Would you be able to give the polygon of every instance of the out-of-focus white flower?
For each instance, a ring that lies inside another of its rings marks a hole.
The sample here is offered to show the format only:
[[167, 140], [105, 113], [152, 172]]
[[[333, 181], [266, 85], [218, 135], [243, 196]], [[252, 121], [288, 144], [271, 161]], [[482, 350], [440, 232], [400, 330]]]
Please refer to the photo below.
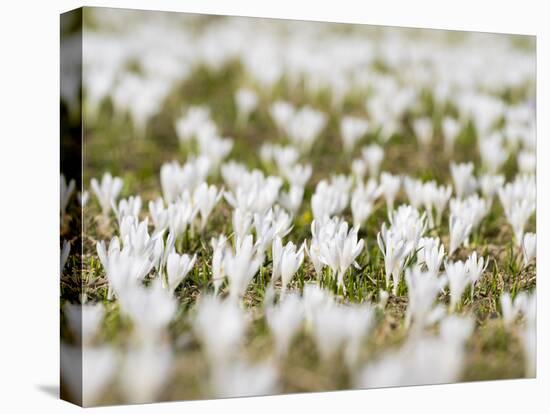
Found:
[[244, 339], [244, 334], [247, 327], [247, 321], [243, 312], [237, 304], [231, 301], [226, 300], [222, 300], [214, 296], [202, 296], [196, 307], [196, 313], [195, 317], [192, 321], [194, 331], [198, 338], [202, 343], [208, 357], [209, 366], [215, 367], [219, 364], [225, 364], [234, 358]]
[[420, 239], [423, 235], [426, 229], [426, 213], [420, 214], [417, 209], [409, 205], [401, 205], [396, 210], [389, 212], [388, 216], [391, 226], [392, 231], [396, 232], [401, 238], [411, 244], [413, 250], [416, 250]]
[[[249, 171], [240, 171], [234, 168], [230, 169], [222, 167], [222, 173], [226, 182], [232, 190], [224, 193], [225, 200], [234, 208], [239, 208], [245, 211], [253, 213], [264, 213], [275, 204], [278, 197], [280, 188], [282, 187], [283, 181], [280, 177], [270, 176], [264, 176], [262, 172], [258, 170]], [[233, 180], [239, 180], [235, 184]]]
[[163, 288], [160, 280], [156, 279], [152, 283], [148, 288], [141, 285], [135, 285], [119, 293], [119, 302], [122, 312], [131, 319], [139, 339], [144, 342], [154, 342], [163, 335], [168, 325], [173, 318], [177, 309], [177, 305], [172, 293]]
[[105, 313], [103, 305], [99, 303], [96, 304], [65, 304], [64, 308], [64, 313], [70, 328], [79, 343], [85, 346], [89, 346], [98, 332]]
[[211, 238], [211, 245], [213, 250], [212, 263], [212, 278], [214, 286], [214, 294], [217, 294], [226, 276], [225, 272], [224, 263], [225, 258], [227, 249], [227, 238], [223, 235], [221, 235], [217, 238]]
[[[430, 228], [432, 228], [436, 225], [440, 226], [443, 214], [451, 196], [452, 191], [452, 187], [448, 186], [438, 186], [433, 180], [424, 184], [422, 191], [423, 199], [423, 203], [428, 213], [428, 220]], [[435, 209], [435, 221], [432, 212], [432, 208]]]
[[468, 258], [465, 265], [468, 276], [470, 280], [471, 285], [472, 299], [473, 299], [474, 290], [476, 284], [487, 267], [488, 263], [482, 256], [478, 259], [477, 254], [478, 253], [474, 251]]
[[[75, 398], [82, 398], [82, 405], [88, 407], [98, 403], [113, 381], [117, 368], [117, 362], [116, 355], [113, 349], [108, 346], [96, 347], [74, 347], [61, 343], [61, 357], [60, 361], [63, 384]], [[73, 368], [82, 365], [82, 370]]]
[[517, 156], [517, 160], [518, 168], [521, 173], [532, 174], [536, 173], [536, 153], [533, 151], [526, 151], [524, 150], [519, 152]]
[[349, 116], [345, 116], [341, 118], [340, 127], [340, 132], [343, 143], [344, 150], [348, 153], [352, 151], [356, 144], [358, 140], [366, 134], [369, 128], [369, 123], [367, 120], [355, 117]]
[[76, 183], [74, 179], [71, 179], [67, 185], [67, 183], [64, 175], [62, 173], [60, 176], [60, 207], [61, 217], [63, 217], [65, 213], [68, 204], [71, 197], [74, 192]]
[[524, 231], [528, 221], [533, 214], [534, 214], [536, 209], [536, 205], [528, 200], [523, 200], [518, 202], [513, 205], [511, 211], [507, 214], [507, 218], [513, 230], [517, 246], [521, 246], [523, 239]]
[[434, 303], [440, 291], [446, 284], [445, 278], [439, 278], [437, 273], [430, 272], [422, 272], [419, 266], [405, 269], [405, 279], [407, 286], [409, 300], [405, 320], [407, 327], [414, 321], [418, 329], [422, 329], [429, 324], [431, 314], [434, 310]]
[[201, 184], [206, 180], [212, 166], [210, 160], [204, 156], [200, 156], [188, 160], [182, 167], [175, 161], [163, 164], [160, 171], [160, 178], [163, 197], [167, 204], [173, 202], [186, 190], [192, 192]]
[[300, 186], [295, 185], [291, 185], [288, 192], [281, 192], [279, 200], [281, 205], [291, 213], [293, 214], [297, 214], [300, 208], [303, 201], [304, 192], [304, 188]]
[[388, 211], [393, 211], [395, 199], [401, 185], [401, 177], [387, 173], [382, 171], [380, 178], [380, 187], [385, 199]]
[[480, 197], [476, 193], [463, 199], [451, 199], [450, 204], [451, 215], [460, 218], [462, 221], [472, 226], [472, 230], [478, 228], [482, 221], [489, 213], [491, 206], [490, 201]]
[[201, 183], [195, 190], [193, 194], [193, 201], [198, 210], [201, 218], [201, 222], [200, 226], [201, 230], [204, 229], [208, 221], [208, 219], [215, 206], [221, 198], [223, 194], [223, 191], [217, 189], [215, 185], [210, 185], [209, 187], [207, 183]]
[[495, 173], [500, 170], [502, 166], [506, 161], [508, 157], [508, 153], [503, 145], [503, 139], [501, 133], [494, 133], [489, 136], [479, 139], [479, 150], [482, 163], [489, 173]]
[[199, 210], [198, 206], [194, 205], [189, 192], [186, 192], [174, 202], [169, 204], [166, 210], [169, 231], [177, 238], [183, 234], [184, 234], [188, 227], [194, 220]]
[[286, 126], [290, 121], [294, 114], [296, 110], [293, 105], [287, 102], [283, 101], [275, 101], [270, 107], [270, 115], [280, 132], [285, 130]]
[[351, 209], [353, 217], [353, 222], [354, 226], [359, 227], [364, 224], [373, 211], [374, 209], [374, 204], [376, 200], [381, 194], [381, 190], [376, 181], [370, 178], [366, 185], [361, 183], [360, 182], [352, 192], [351, 201]]
[[167, 285], [169, 291], [173, 293], [179, 285], [182, 282], [193, 267], [195, 263], [196, 259], [196, 253], [192, 257], [186, 254], [180, 255], [175, 252], [171, 252], [173, 253], [168, 254], [166, 265]]
[[82, 191], [77, 194], [77, 197], [79, 201], [81, 207], [83, 208], [86, 206], [89, 199], [89, 192], [87, 191]]
[[250, 115], [256, 108], [258, 104], [259, 99], [256, 93], [249, 89], [243, 88], [239, 88], [235, 93], [234, 97], [238, 115], [237, 116], [238, 122], [246, 123]]
[[118, 222], [120, 227], [121, 226], [123, 218], [130, 216], [138, 219], [139, 214], [141, 210], [142, 201], [140, 196], [131, 196], [127, 199], [123, 199], [119, 201], [118, 206], [113, 202], [112, 207]]
[[269, 328], [272, 333], [275, 343], [275, 353], [280, 358], [286, 354], [293, 338], [302, 324], [304, 317], [304, 308], [300, 297], [294, 294], [290, 294], [280, 301], [278, 305], [266, 308], [266, 317]]
[[117, 177], [112, 177], [110, 173], [105, 173], [102, 177], [100, 184], [95, 177], [91, 179], [91, 187], [98, 200], [102, 210], [102, 213], [106, 216], [109, 212], [113, 203], [115, 202], [123, 186], [123, 182], [121, 178]]
[[486, 199], [492, 200], [497, 193], [499, 189], [503, 186], [505, 179], [503, 175], [485, 174], [480, 177], [479, 180], [480, 188], [483, 195]]
[[468, 163], [456, 164], [452, 161], [450, 165], [451, 175], [453, 180], [455, 192], [458, 198], [463, 198], [471, 194], [476, 190], [477, 182], [473, 174], [474, 166], [471, 162]]
[[158, 197], [155, 201], [151, 200], [148, 205], [149, 210], [149, 214], [152, 220], [155, 230], [156, 234], [163, 232], [169, 225], [169, 214], [167, 209], [165, 208], [163, 199]]
[[290, 184], [294, 186], [305, 187], [312, 174], [312, 169], [311, 165], [307, 164], [304, 165], [300, 164], [295, 164], [295, 165], [283, 168], [281, 171], [284, 176]]
[[451, 154], [454, 150], [454, 145], [457, 138], [460, 132], [461, 126], [458, 121], [453, 118], [445, 117], [442, 122], [442, 130], [444, 141], [444, 146], [446, 154]]
[[380, 170], [380, 167], [384, 157], [384, 149], [380, 146], [376, 144], [370, 144], [362, 149], [361, 153], [364, 161], [365, 161], [371, 178], [376, 178]]
[[178, 138], [182, 143], [187, 142], [196, 137], [200, 134], [201, 129], [210, 128], [214, 127], [213, 134], [218, 133], [210, 118], [210, 111], [208, 107], [204, 106], [191, 106], [184, 115], [175, 122], [175, 127]]
[[367, 163], [363, 158], [353, 159], [351, 166], [351, 170], [354, 177], [357, 182], [361, 182], [364, 178], [366, 174], [367, 170]]
[[208, 160], [209, 164], [209, 169], [212, 171], [216, 171], [219, 166], [232, 150], [234, 143], [233, 139], [228, 137], [224, 138], [217, 135], [207, 134], [205, 135], [199, 135], [198, 142], [199, 152], [200, 156]]
[[447, 278], [450, 294], [450, 307], [451, 311], [454, 311], [460, 302], [465, 289], [470, 282], [467, 266], [464, 262], [460, 261], [454, 262], [445, 262], [445, 274]]
[[131, 348], [125, 351], [124, 358], [120, 372], [120, 388], [124, 396], [125, 402], [138, 404], [149, 403], [157, 401], [165, 384], [170, 380], [170, 375], [173, 364], [173, 358], [172, 351], [169, 346], [165, 345], [155, 346], [146, 345], [135, 348]]
[[413, 128], [415, 136], [420, 145], [424, 147], [428, 146], [431, 142], [433, 138], [433, 124], [431, 119], [424, 117], [426, 118], [421, 118], [414, 120], [413, 124]]
[[274, 394], [279, 391], [278, 376], [276, 369], [269, 363], [259, 363], [252, 365], [248, 363], [237, 360], [223, 366], [215, 367], [212, 377], [212, 385], [214, 394], [219, 398], [232, 397], [257, 396]]
[[349, 200], [349, 188], [346, 183], [343, 187], [334, 183], [330, 183], [325, 180], [321, 180], [317, 185], [314, 193], [311, 199], [311, 205], [313, 216], [316, 220], [321, 220], [327, 217], [331, 217], [334, 215], [339, 214], [347, 207]]
[[344, 279], [344, 275], [352, 264], [357, 265], [355, 261], [364, 248], [364, 239], [358, 240], [358, 228], [354, 227], [348, 230], [348, 222], [342, 221], [338, 226], [332, 238], [322, 241], [320, 248], [321, 253], [320, 258], [323, 263], [331, 268], [334, 276], [336, 274], [338, 286], [342, 288], [345, 293]]
[[303, 261], [304, 255], [304, 244], [299, 249], [294, 243], [290, 242], [283, 246], [281, 237], [277, 236], [274, 241], [272, 250], [273, 264], [273, 273], [271, 283], [275, 283], [280, 276], [282, 283], [281, 297], [285, 294], [287, 287], [295, 273], [297, 272]]
[[243, 210], [239, 208], [234, 208], [232, 215], [232, 224], [233, 230], [235, 234], [238, 239], [244, 239], [249, 232], [251, 228], [252, 224], [252, 215], [250, 212]]
[[298, 147], [302, 153], [306, 153], [310, 151], [315, 141], [327, 124], [327, 117], [325, 114], [306, 105], [298, 110], [292, 113], [289, 120], [285, 123], [282, 126], [285, 133], [292, 143]]
[[70, 253], [71, 248], [71, 244], [70, 241], [64, 240], [63, 241], [63, 245], [60, 252], [60, 276], [62, 275]]
[[465, 222], [460, 218], [453, 215], [451, 215], [449, 219], [449, 233], [450, 237], [449, 252], [450, 257], [462, 243], [467, 240], [472, 230], [472, 225]]
[[235, 301], [242, 297], [246, 291], [248, 285], [258, 270], [263, 261], [263, 254], [258, 254], [254, 245], [252, 235], [248, 235], [242, 239], [237, 239], [235, 243], [235, 251], [228, 249], [227, 254], [224, 259], [224, 266], [229, 282], [230, 298]]
[[524, 299], [524, 295], [520, 293], [516, 297], [513, 301], [509, 292], [503, 292], [500, 297], [500, 303], [501, 307], [502, 317], [504, 324], [508, 326], [514, 322], [518, 317], [521, 311], [522, 303]]
[[527, 266], [530, 262], [536, 255], [536, 234], [527, 232], [523, 238], [522, 249], [524, 260], [524, 266]]

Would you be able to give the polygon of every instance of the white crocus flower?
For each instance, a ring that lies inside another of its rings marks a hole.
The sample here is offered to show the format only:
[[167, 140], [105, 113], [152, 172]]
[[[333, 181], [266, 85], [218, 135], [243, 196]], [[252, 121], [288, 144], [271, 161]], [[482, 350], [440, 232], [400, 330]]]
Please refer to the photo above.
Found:
[[250, 212], [243, 210], [239, 208], [234, 208], [232, 215], [232, 224], [233, 230], [238, 240], [239, 239], [244, 239], [249, 232], [252, 226], [252, 215]]
[[89, 346], [99, 331], [105, 313], [105, 309], [101, 303], [87, 304], [70, 304], [66, 303], [63, 308], [65, 316], [66, 317], [71, 330], [77, 339], [78, 342], [85, 346]]
[[119, 302], [122, 312], [130, 318], [133, 323], [140, 340], [146, 343], [154, 342], [161, 338], [175, 314], [177, 308], [177, 304], [172, 294], [162, 287], [161, 281], [157, 279], [152, 282], [151, 286], [147, 287], [140, 285], [135, 285], [127, 289], [119, 294]]
[[234, 97], [237, 108], [237, 114], [238, 123], [242, 123], [244, 124], [247, 122], [250, 115], [256, 108], [258, 104], [259, 99], [257, 95], [254, 91], [245, 88], [241, 88], [236, 91]]
[[532, 174], [536, 173], [536, 155], [535, 151], [523, 150], [518, 153], [517, 158], [518, 169], [521, 173]]
[[468, 258], [466, 261], [466, 268], [468, 276], [470, 280], [471, 286], [471, 295], [473, 300], [475, 286], [478, 281], [485, 270], [488, 264], [482, 256], [478, 259], [477, 254], [478, 253], [474, 251]]
[[218, 364], [225, 365], [234, 358], [244, 339], [244, 335], [247, 327], [247, 320], [245, 314], [237, 304], [232, 301], [222, 300], [215, 296], [203, 296], [199, 299], [196, 309], [196, 314], [192, 322], [193, 329], [196, 335], [204, 347], [208, 358], [209, 366], [216, 367]]
[[[452, 192], [452, 187], [448, 186], [437, 186], [435, 182], [431, 181], [423, 185], [423, 203], [425, 206], [428, 213], [428, 219], [430, 228], [432, 228], [436, 225], [440, 225], [442, 220], [443, 214], [451, 196]], [[432, 208], [435, 209], [435, 221], [432, 212]]]
[[105, 173], [102, 178], [100, 184], [95, 177], [91, 179], [91, 186], [92, 190], [96, 196], [101, 207], [103, 215], [106, 216], [110, 211], [113, 202], [115, 202], [118, 197], [123, 186], [123, 182], [121, 178], [117, 177], [112, 177], [110, 173]]
[[279, 200], [280, 204], [292, 214], [297, 214], [302, 204], [304, 195], [304, 187], [299, 186], [295, 185], [291, 185], [288, 192], [281, 192]]
[[223, 235], [221, 235], [217, 238], [211, 238], [211, 245], [213, 250], [212, 261], [212, 278], [214, 286], [214, 294], [217, 294], [224, 280], [226, 275], [225, 273], [224, 262], [227, 250], [227, 238]]
[[291, 166], [283, 168], [281, 171], [286, 179], [292, 186], [305, 187], [310, 178], [312, 174], [312, 168], [310, 164], [296, 164]]
[[481, 191], [484, 197], [490, 200], [492, 200], [499, 190], [503, 186], [505, 179], [503, 175], [486, 174], [479, 177], [479, 182]]
[[168, 210], [165, 208], [163, 199], [159, 197], [155, 201], [151, 200], [148, 205], [149, 210], [149, 214], [152, 220], [153, 224], [155, 228], [155, 233], [160, 233], [169, 227], [170, 221]]
[[89, 192], [87, 191], [82, 191], [77, 194], [78, 200], [81, 207], [83, 208], [86, 206], [89, 199]]
[[444, 139], [444, 145], [445, 151], [449, 156], [454, 150], [454, 145], [457, 138], [460, 132], [461, 127], [458, 121], [454, 119], [449, 117], [445, 117], [442, 122], [442, 131]]
[[321, 259], [324, 264], [330, 267], [333, 273], [337, 278], [337, 285], [342, 288], [345, 294], [344, 275], [352, 264], [357, 265], [355, 261], [364, 248], [364, 240], [358, 240], [358, 228], [354, 227], [348, 230], [348, 223], [343, 220], [338, 226], [333, 238], [322, 241], [321, 248]]
[[369, 123], [367, 120], [355, 117], [349, 116], [345, 116], [341, 119], [340, 126], [340, 133], [343, 143], [344, 150], [348, 153], [352, 151], [356, 144], [358, 140], [366, 134], [369, 128]]
[[429, 324], [431, 315], [434, 310], [434, 304], [441, 289], [445, 287], [447, 281], [443, 278], [439, 278], [437, 273], [430, 272], [422, 272], [418, 266], [406, 269], [405, 276], [405, 280], [407, 285], [408, 297], [409, 298], [405, 320], [406, 327], [414, 321], [416, 327], [421, 330]]
[[280, 276], [282, 284], [281, 296], [284, 296], [288, 285], [294, 275], [302, 264], [304, 256], [304, 244], [298, 250], [297, 247], [294, 243], [290, 242], [283, 246], [281, 238], [277, 236], [273, 243], [273, 250], [272, 254], [273, 258], [273, 273], [271, 283], [274, 284]]
[[421, 238], [418, 244], [417, 259], [419, 264], [424, 264], [428, 270], [429, 273], [436, 276], [438, 275], [445, 254], [443, 245], [438, 238]]
[[394, 202], [401, 185], [401, 179], [399, 176], [393, 175], [382, 171], [380, 178], [380, 187], [385, 199], [388, 211], [392, 211], [394, 207]]
[[280, 390], [278, 382], [278, 374], [276, 369], [270, 362], [264, 362], [253, 364], [236, 359], [231, 361], [227, 364], [213, 367], [212, 379], [212, 386], [214, 395], [220, 398], [268, 395], [276, 394]]
[[140, 196], [131, 196], [127, 199], [123, 199], [119, 201], [117, 206], [113, 201], [112, 207], [120, 227], [123, 219], [127, 216], [131, 216], [138, 220], [140, 210], [141, 212], [142, 201]]
[[123, 362], [120, 371], [121, 378], [120, 385], [126, 402], [136, 404], [151, 403], [157, 401], [164, 387], [170, 380], [171, 371], [174, 365], [172, 351], [169, 346], [165, 345], [151, 346], [147, 344], [139, 347], [133, 347], [125, 351]]
[[536, 233], [525, 233], [523, 238], [522, 249], [524, 261], [524, 266], [527, 266], [530, 262], [536, 255]]
[[369, 173], [370, 178], [376, 178], [380, 170], [381, 164], [384, 158], [384, 149], [380, 146], [376, 144], [372, 144], [363, 148], [361, 153], [363, 159], [366, 163]]
[[454, 311], [460, 302], [465, 289], [470, 281], [466, 264], [460, 260], [455, 262], [445, 262], [445, 272], [448, 282], [450, 294], [450, 310]]
[[179, 285], [185, 278], [193, 267], [195, 263], [196, 259], [196, 254], [190, 256], [186, 254], [180, 255], [175, 252], [173, 252], [168, 255], [166, 264], [167, 286], [170, 292], [174, 292]]
[[525, 199], [518, 202], [513, 205], [511, 211], [507, 214], [507, 218], [513, 230], [515, 238], [516, 244], [520, 247], [523, 240], [524, 231], [528, 221], [534, 213], [536, 209], [536, 204]]
[[413, 245], [400, 237], [395, 231], [386, 227], [385, 223], [383, 223], [381, 231], [378, 233], [377, 238], [378, 245], [384, 257], [386, 288], [388, 288], [390, 284], [390, 278], [393, 278], [393, 294], [396, 295], [401, 275], [405, 262], [405, 260], [413, 250]]
[[506, 326], [510, 326], [518, 317], [521, 311], [525, 297], [523, 293], [518, 294], [513, 301], [509, 292], [503, 292], [500, 297], [500, 302], [503, 322]]
[[275, 343], [275, 353], [280, 358], [286, 354], [293, 338], [299, 329], [304, 319], [304, 308], [300, 297], [294, 294], [290, 294], [280, 301], [278, 305], [266, 308], [266, 319], [270, 330], [273, 336]]
[[468, 224], [461, 219], [451, 214], [449, 221], [450, 244], [449, 245], [449, 256], [451, 256], [462, 243], [467, 240], [471, 232], [472, 228], [471, 224]]
[[254, 276], [258, 271], [260, 266], [263, 261], [263, 255], [258, 253], [253, 243], [252, 235], [248, 235], [242, 239], [236, 239], [235, 251], [229, 249], [227, 255], [224, 259], [224, 267], [228, 277], [229, 282], [230, 298], [235, 301], [243, 296], [249, 284]]
[[426, 147], [430, 144], [433, 138], [433, 125], [431, 119], [427, 118], [420, 118], [413, 121], [413, 128], [415, 136], [418, 141], [422, 147]]
[[354, 226], [359, 227], [365, 223], [373, 211], [374, 209], [374, 203], [381, 193], [381, 190], [374, 179], [370, 179], [366, 185], [360, 184], [356, 187], [352, 193], [351, 200], [351, 207], [353, 218], [353, 222]]
[[76, 183], [74, 179], [71, 179], [67, 185], [67, 183], [64, 175], [62, 173], [60, 176], [60, 207], [61, 217], [63, 217], [65, 213], [68, 204], [71, 197], [74, 192]]
[[193, 106], [188, 109], [184, 116], [178, 119], [175, 124], [175, 128], [178, 138], [181, 143], [187, 142], [196, 137], [199, 130], [204, 127], [204, 125], [211, 122], [209, 108], [205, 106]]
[[193, 194], [193, 200], [195, 205], [198, 209], [201, 218], [201, 222], [200, 227], [202, 231], [205, 228], [209, 217], [214, 208], [221, 198], [223, 193], [222, 189], [219, 192], [215, 185], [209, 185], [206, 183], [201, 183], [195, 190]]
[[503, 145], [503, 139], [501, 133], [494, 133], [487, 137], [484, 137], [479, 140], [479, 149], [480, 155], [483, 165], [489, 173], [495, 173], [500, 170], [502, 166], [506, 161], [509, 155]]
[[477, 182], [473, 174], [474, 165], [470, 162], [468, 163], [456, 164], [452, 161], [450, 165], [451, 175], [453, 180], [455, 192], [458, 198], [463, 198], [471, 194], [476, 190]]

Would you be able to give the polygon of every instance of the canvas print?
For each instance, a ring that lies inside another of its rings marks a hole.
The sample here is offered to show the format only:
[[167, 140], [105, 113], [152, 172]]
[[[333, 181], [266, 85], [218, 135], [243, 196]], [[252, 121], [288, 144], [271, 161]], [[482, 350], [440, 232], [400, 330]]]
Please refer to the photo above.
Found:
[[535, 377], [536, 371], [536, 199], [535, 38], [529, 36], [84, 7], [61, 16], [60, 334], [62, 399], [86, 406], [269, 395]]

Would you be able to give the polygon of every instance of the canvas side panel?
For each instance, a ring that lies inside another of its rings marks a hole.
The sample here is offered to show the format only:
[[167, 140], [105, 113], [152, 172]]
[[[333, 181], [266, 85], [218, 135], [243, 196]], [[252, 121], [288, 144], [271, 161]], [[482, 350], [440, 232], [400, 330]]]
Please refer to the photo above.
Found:
[[82, 195], [82, 33], [83, 12], [81, 8], [61, 14], [60, 23], [60, 200], [60, 252], [60, 339], [61, 343], [60, 356], [60, 395], [62, 399], [81, 406], [83, 401], [82, 388], [83, 381], [82, 372], [82, 309], [80, 303], [82, 288], [82, 268], [81, 264], [82, 240], [82, 209], [80, 200]]

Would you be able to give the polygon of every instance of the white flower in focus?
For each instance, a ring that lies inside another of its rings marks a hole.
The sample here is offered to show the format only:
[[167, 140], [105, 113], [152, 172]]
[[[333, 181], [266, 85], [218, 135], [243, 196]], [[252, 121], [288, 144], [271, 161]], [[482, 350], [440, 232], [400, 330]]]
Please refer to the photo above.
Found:
[[474, 290], [476, 284], [487, 267], [488, 263], [483, 257], [477, 258], [477, 253], [475, 250], [468, 258], [466, 261], [466, 270], [471, 283], [472, 299], [473, 299]]
[[451, 214], [449, 221], [449, 232], [450, 236], [449, 253], [450, 257], [462, 243], [467, 240], [472, 230], [471, 224], [467, 224], [461, 219]]
[[224, 259], [224, 267], [228, 277], [230, 298], [235, 302], [244, 295], [249, 284], [254, 276], [258, 271], [264, 259], [263, 254], [258, 253], [253, 243], [252, 235], [248, 235], [242, 239], [237, 239], [235, 243], [235, 251], [229, 249]]
[[435, 276], [439, 275], [439, 271], [445, 254], [443, 245], [438, 238], [430, 238], [422, 237], [418, 243], [417, 258], [419, 264], [424, 264], [428, 270], [428, 272]]
[[91, 179], [91, 187], [101, 207], [103, 215], [106, 216], [110, 211], [112, 205], [118, 197], [123, 186], [123, 182], [121, 178], [117, 177], [112, 177], [110, 173], [105, 173], [102, 178], [100, 184], [95, 177]]
[[386, 288], [389, 288], [391, 277], [393, 280], [393, 295], [397, 293], [400, 278], [402, 273], [406, 258], [410, 255], [413, 250], [413, 246], [412, 243], [405, 240], [392, 229], [388, 229], [384, 222], [381, 229], [377, 236], [378, 245], [384, 257]]
[[281, 238], [278, 235], [273, 242], [272, 257], [273, 255], [273, 273], [271, 283], [274, 284], [280, 276], [282, 280], [282, 285], [281, 296], [284, 296], [288, 285], [294, 275], [298, 270], [303, 262], [304, 254], [304, 244], [297, 250], [297, 246], [290, 242], [283, 246]]
[[536, 233], [525, 233], [523, 238], [522, 249], [524, 260], [524, 266], [527, 266], [530, 262], [536, 255]]
[[175, 252], [173, 252], [167, 255], [166, 269], [167, 281], [167, 286], [170, 292], [174, 292], [181, 282], [182, 282], [193, 267], [195, 263], [196, 259], [196, 254], [190, 256], [186, 254], [180, 255]]
[[454, 262], [445, 262], [445, 272], [448, 282], [450, 294], [450, 310], [453, 312], [460, 303], [463, 293], [470, 281], [467, 266], [464, 262], [460, 261]]
[[217, 294], [226, 276], [224, 266], [224, 262], [227, 250], [227, 238], [223, 235], [221, 235], [217, 238], [211, 238], [211, 245], [213, 250], [212, 261], [212, 278], [214, 286], [214, 294]]

